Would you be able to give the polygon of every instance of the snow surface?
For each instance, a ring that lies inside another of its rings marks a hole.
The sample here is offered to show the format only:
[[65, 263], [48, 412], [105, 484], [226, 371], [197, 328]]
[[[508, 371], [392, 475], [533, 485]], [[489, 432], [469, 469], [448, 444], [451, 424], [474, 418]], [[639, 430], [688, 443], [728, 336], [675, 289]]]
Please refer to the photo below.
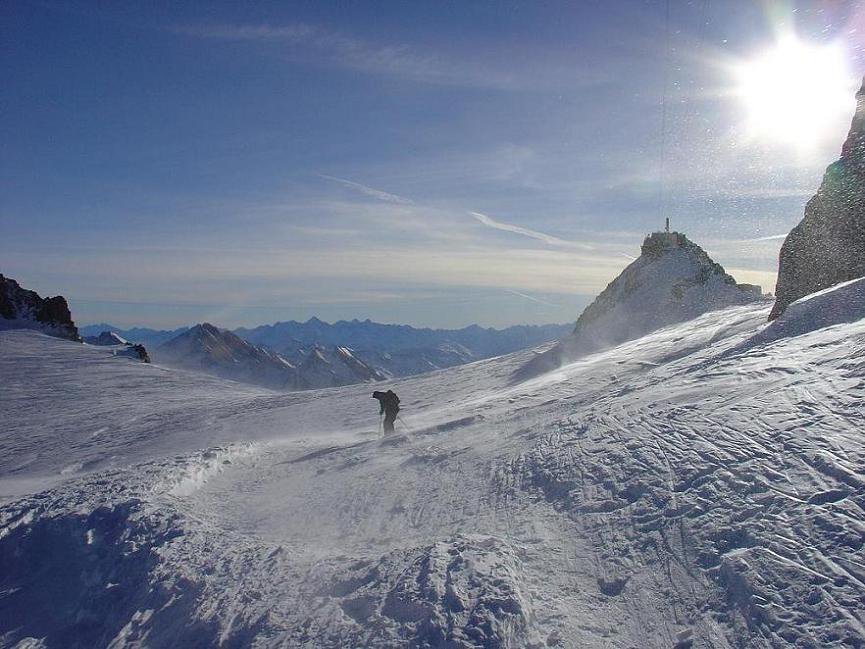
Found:
[[784, 313], [759, 334], [760, 340], [766, 342], [784, 337], [799, 335], [825, 327], [853, 322], [865, 318], [865, 278], [860, 278], [834, 286], [801, 298], [790, 305]]
[[107, 351], [24, 331], [0, 332], [0, 498], [0, 646], [94, 646], [417, 647], [686, 647], [865, 646], [865, 443], [862, 402], [865, 392], [865, 320], [762, 340], [769, 305], [760, 303], [716, 311], [580, 360], [516, 386], [510, 377], [533, 353], [518, 353], [395, 382], [403, 408], [395, 437], [379, 439], [377, 409], [366, 385], [284, 395], [111, 356]]

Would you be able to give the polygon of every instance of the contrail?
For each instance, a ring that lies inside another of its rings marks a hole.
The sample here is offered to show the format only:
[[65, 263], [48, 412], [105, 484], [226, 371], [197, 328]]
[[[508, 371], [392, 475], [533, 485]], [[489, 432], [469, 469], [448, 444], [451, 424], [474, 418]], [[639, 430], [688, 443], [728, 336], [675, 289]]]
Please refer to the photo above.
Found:
[[520, 292], [512, 289], [504, 288], [505, 291], [512, 294], [543, 305], [554, 307], [561, 307], [562, 305], [549, 302], [545, 300], [529, 295]]
[[468, 213], [479, 222], [489, 227], [500, 230], [505, 231], [535, 239], [554, 246], [577, 248], [588, 250], [593, 250], [592, 246], [580, 243], [565, 240], [540, 232], [519, 226], [498, 221], [482, 213], [472, 211]]
[[324, 179], [339, 183], [345, 186], [356, 190], [366, 195], [377, 199], [386, 202], [408, 205], [415, 204], [412, 200], [404, 197], [358, 183], [350, 180], [319, 173], [318, 176]]

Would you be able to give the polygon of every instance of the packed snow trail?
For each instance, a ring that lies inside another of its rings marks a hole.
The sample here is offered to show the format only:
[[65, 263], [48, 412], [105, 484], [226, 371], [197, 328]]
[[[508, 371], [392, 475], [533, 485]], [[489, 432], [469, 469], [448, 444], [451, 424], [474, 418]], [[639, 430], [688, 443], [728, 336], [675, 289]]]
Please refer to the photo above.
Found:
[[[12, 399], [3, 398], [1, 487], [9, 500], [0, 517], [0, 646], [12, 646], [30, 636], [46, 646], [225, 646], [604, 647], [865, 646], [865, 444], [861, 403], [865, 392], [865, 320], [766, 341], [759, 338], [768, 309], [764, 303], [711, 313], [584, 359], [519, 385], [509, 378], [531, 355], [530, 351], [400, 381], [396, 386], [411, 433], [380, 439], [375, 432], [377, 408], [367, 385], [286, 396], [102, 357], [92, 349], [25, 332], [0, 333], [0, 373], [18, 372]], [[48, 492], [20, 497], [31, 484], [54, 486]], [[41, 395], [51, 404], [50, 413], [27, 402]], [[93, 437], [88, 410], [107, 430]]]

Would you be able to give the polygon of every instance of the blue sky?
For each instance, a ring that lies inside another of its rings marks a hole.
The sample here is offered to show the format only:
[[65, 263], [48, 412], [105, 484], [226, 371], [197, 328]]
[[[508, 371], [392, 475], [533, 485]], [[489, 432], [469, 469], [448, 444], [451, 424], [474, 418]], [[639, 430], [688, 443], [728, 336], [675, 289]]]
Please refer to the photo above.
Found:
[[[7, 2], [0, 5], [3, 83], [0, 164], [0, 271], [41, 293], [66, 295], [77, 321], [165, 327], [207, 320], [229, 327], [305, 318], [362, 318], [430, 326], [492, 325], [570, 321], [639, 251], [639, 242], [667, 216], [738, 278], [772, 289], [780, 239], [799, 219], [827, 164], [837, 157], [852, 114], [865, 22], [856, 2], [671, 1], [669, 30], [663, 0], [627, 2], [301, 2], [268, 4]], [[841, 44], [851, 100], [807, 150], [749, 135], [730, 69], [771, 45], [783, 29], [812, 44]], [[661, 95], [666, 94], [666, 135], [662, 138]]]

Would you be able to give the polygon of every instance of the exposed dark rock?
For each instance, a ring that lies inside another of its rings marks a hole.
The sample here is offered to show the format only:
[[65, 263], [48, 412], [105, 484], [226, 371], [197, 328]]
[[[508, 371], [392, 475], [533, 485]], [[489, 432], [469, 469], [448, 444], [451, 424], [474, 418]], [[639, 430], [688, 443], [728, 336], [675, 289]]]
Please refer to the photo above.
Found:
[[865, 276], [865, 81], [857, 94], [857, 107], [848, 136], [843, 146], [840, 159], [828, 166], [818, 192], [806, 205], [803, 219], [787, 236], [780, 251], [778, 280], [776, 288], [776, 301], [769, 318], [774, 319], [783, 313], [787, 306], [798, 299], [839, 283]]
[[106, 330], [101, 332], [98, 336], [88, 336], [84, 338], [84, 342], [91, 345], [100, 346], [117, 346], [122, 348], [119, 350], [113, 350], [114, 355], [134, 358], [145, 363], [151, 362], [145, 346], [141, 344], [134, 344], [126, 340], [114, 332]]
[[16, 281], [0, 274], [0, 328], [19, 328], [36, 329], [51, 335], [76, 341], [81, 340], [72, 318], [66, 300], [61, 296], [41, 298], [36, 292], [22, 288]]
[[128, 344], [128, 350], [132, 356], [134, 353], [134, 357], [141, 361], [145, 363], [151, 363], [150, 358], [148, 354], [144, 345], [138, 344]]

